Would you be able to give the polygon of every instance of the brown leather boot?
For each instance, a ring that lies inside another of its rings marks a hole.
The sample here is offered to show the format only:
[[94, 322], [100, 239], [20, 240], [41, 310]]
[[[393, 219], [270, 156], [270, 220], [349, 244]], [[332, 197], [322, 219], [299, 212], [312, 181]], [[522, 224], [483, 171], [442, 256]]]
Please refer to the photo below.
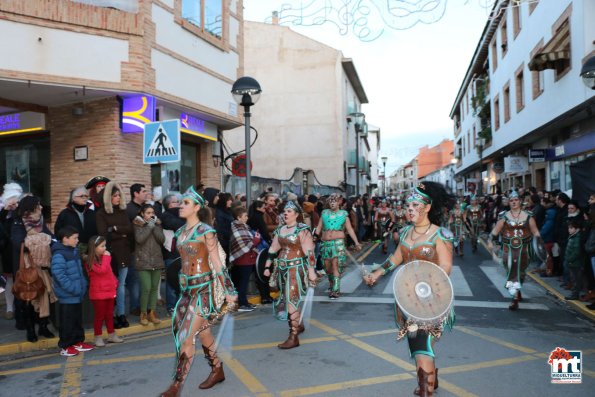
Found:
[[199, 385], [199, 389], [208, 389], [225, 380], [225, 376], [223, 370], [222, 363], [220, 361], [218, 365], [214, 365], [214, 361], [217, 357], [216, 356], [216, 352], [203, 345], [203, 351], [208, 362], [212, 370], [206, 380]]
[[189, 369], [191, 365], [192, 359], [187, 357], [186, 353], [182, 353], [178, 359], [178, 363], [174, 377], [174, 380], [167, 390], [161, 393], [160, 397], [176, 397], [180, 396], [183, 387], [184, 381], [188, 373]]
[[[438, 381], [438, 368], [435, 369], [434, 389], [434, 390], [438, 389], [439, 384]], [[421, 394], [419, 384], [418, 387], [414, 390], [414, 394], [418, 396]]]
[[286, 341], [278, 345], [279, 350], [280, 349], [289, 349], [294, 348], [300, 346], [298, 337], [297, 333], [290, 332], [288, 337]]
[[145, 312], [141, 312], [140, 315], [140, 324], [144, 326], [146, 326], [150, 323], [149, 322], [147, 318], [147, 313]]
[[155, 310], [150, 310], [147, 317], [148, 321], [154, 324], [158, 324], [162, 322], [161, 321], [156, 315]]
[[419, 396], [424, 397], [433, 397], [433, 388], [434, 382], [429, 382], [429, 376], [435, 372], [426, 372], [420, 367], [417, 372], [418, 378], [419, 392], [420, 392]]
[[299, 323], [301, 324], [298, 327], [298, 334], [300, 334], [304, 332], [305, 330], [305, 325], [304, 327], [303, 323]]

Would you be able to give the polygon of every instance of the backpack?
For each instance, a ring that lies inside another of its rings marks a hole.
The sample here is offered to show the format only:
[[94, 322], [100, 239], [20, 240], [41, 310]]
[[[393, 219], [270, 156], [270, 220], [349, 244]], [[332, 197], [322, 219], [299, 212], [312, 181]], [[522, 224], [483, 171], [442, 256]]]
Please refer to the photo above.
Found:
[[38, 273], [37, 267], [34, 262], [29, 251], [25, 252], [25, 244], [22, 242], [20, 253], [20, 263], [18, 271], [16, 273], [12, 290], [13, 294], [20, 300], [29, 302], [41, 296], [45, 291], [45, 286], [42, 279]]

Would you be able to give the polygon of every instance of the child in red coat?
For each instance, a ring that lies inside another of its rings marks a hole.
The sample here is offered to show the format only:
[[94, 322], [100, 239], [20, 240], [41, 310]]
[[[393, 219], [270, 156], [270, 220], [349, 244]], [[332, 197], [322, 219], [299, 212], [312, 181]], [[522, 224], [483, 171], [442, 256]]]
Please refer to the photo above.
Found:
[[106, 249], [106, 239], [101, 236], [93, 236], [89, 239], [88, 252], [84, 259], [90, 283], [89, 294], [90, 299], [94, 307], [94, 324], [95, 346], [101, 347], [105, 345], [102, 335], [102, 327], [104, 320], [108, 333], [108, 337], [107, 341], [113, 343], [120, 343], [124, 340], [115, 334], [114, 325], [113, 313], [118, 281], [112, 271], [111, 262], [111, 255]]

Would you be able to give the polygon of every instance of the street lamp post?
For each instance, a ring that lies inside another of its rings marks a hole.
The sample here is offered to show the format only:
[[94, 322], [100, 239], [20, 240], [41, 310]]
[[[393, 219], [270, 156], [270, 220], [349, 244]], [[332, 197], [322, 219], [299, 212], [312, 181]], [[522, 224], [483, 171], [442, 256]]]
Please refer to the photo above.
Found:
[[384, 176], [383, 181], [383, 196], [386, 196], [386, 181], [387, 183], [386, 174], [386, 163], [388, 158], [385, 156], [384, 155], [381, 159], [383, 163], [383, 172]]
[[363, 131], [365, 120], [365, 114], [360, 112], [355, 112], [348, 115], [353, 118], [354, 123], [355, 137], [355, 145], [356, 149], [355, 158], [355, 168], [356, 184], [356, 188], [355, 195], [359, 197], [359, 133]]
[[238, 79], [233, 85], [231, 91], [235, 101], [240, 105], [244, 107], [245, 129], [246, 172], [246, 201], [248, 208], [251, 204], [251, 176], [250, 141], [250, 119], [251, 115], [250, 111], [250, 107], [254, 105], [259, 99], [262, 90], [258, 82], [253, 78], [245, 76]]

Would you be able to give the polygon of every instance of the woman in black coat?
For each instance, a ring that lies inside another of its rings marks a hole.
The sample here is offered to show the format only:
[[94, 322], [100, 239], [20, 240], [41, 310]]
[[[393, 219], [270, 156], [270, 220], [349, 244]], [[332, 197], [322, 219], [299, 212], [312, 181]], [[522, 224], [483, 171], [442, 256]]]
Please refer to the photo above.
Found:
[[231, 223], [235, 220], [231, 212], [231, 206], [233, 202], [233, 198], [231, 194], [227, 193], [219, 193], [219, 199], [216, 205], [215, 224], [215, 228], [219, 242], [223, 248], [227, 257], [229, 257], [229, 253], [231, 237]]
[[92, 208], [93, 204], [88, 201], [89, 196], [85, 187], [82, 186], [71, 190], [69, 200], [67, 206], [59, 214], [53, 229], [57, 232], [65, 226], [69, 225], [78, 230], [79, 236], [79, 252], [86, 252], [87, 245], [88, 241], [91, 236], [97, 235], [96, 218], [96, 212]]

